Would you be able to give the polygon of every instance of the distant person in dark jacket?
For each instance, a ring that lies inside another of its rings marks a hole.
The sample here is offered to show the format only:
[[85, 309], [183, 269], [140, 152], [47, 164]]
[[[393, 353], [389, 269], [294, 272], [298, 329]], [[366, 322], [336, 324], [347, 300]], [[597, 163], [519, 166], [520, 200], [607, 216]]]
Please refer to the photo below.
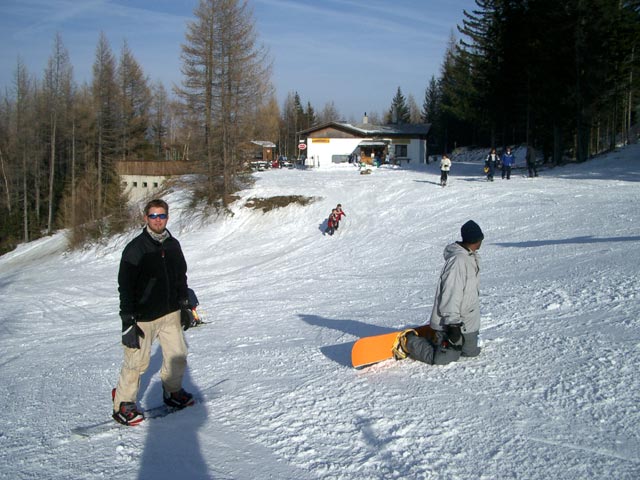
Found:
[[499, 157], [497, 153], [495, 148], [492, 148], [485, 161], [485, 169], [488, 181], [494, 181], [494, 175], [496, 167], [499, 161]]
[[515, 158], [512, 152], [510, 147], [507, 147], [505, 152], [503, 153], [501, 163], [502, 161], [502, 179], [510, 179], [512, 167], [515, 165]]

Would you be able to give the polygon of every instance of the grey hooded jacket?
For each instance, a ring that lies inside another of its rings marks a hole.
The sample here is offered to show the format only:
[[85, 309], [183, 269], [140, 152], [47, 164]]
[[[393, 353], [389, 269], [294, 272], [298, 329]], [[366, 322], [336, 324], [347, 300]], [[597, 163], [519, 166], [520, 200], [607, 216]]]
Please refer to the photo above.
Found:
[[447, 325], [463, 323], [463, 332], [468, 333], [478, 332], [480, 327], [479, 282], [480, 259], [478, 252], [471, 252], [457, 243], [453, 243], [445, 247], [444, 252], [445, 263], [438, 282], [430, 323], [431, 327], [435, 330], [444, 330]]

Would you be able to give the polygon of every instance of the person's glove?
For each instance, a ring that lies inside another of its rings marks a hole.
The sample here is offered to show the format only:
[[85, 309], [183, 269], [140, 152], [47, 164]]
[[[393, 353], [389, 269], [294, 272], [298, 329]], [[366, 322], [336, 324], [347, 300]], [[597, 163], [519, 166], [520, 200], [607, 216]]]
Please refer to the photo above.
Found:
[[129, 348], [136, 349], [140, 349], [139, 339], [145, 337], [144, 331], [137, 325], [136, 316], [132, 314], [122, 314], [120, 315], [122, 322], [122, 344]]
[[189, 299], [179, 300], [180, 310], [180, 318], [183, 329], [185, 332], [189, 328], [195, 324], [195, 319], [188, 300]]
[[462, 324], [456, 324], [454, 325], [448, 325], [446, 331], [447, 338], [448, 348], [455, 350], [461, 350], [464, 343], [464, 338], [461, 331]]

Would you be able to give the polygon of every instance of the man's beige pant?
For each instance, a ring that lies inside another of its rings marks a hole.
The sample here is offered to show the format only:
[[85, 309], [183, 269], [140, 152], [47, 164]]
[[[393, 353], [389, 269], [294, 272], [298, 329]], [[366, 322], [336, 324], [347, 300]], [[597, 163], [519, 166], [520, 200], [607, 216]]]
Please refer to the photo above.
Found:
[[187, 348], [180, 320], [180, 311], [178, 310], [152, 321], [146, 322], [139, 322], [138, 325], [146, 336], [140, 339], [140, 349], [132, 349], [124, 346], [124, 358], [114, 400], [114, 411], [118, 409], [121, 402], [136, 402], [140, 383], [141, 377], [148, 367], [150, 362], [152, 344], [157, 337], [162, 350], [163, 360], [160, 375], [164, 389], [171, 393], [178, 391], [182, 388], [182, 379], [187, 363]]

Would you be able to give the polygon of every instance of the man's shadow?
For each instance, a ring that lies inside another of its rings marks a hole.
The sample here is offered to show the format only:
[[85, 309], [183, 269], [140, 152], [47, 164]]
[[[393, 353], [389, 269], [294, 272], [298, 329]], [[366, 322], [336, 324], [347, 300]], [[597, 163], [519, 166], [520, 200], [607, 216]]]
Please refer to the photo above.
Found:
[[[354, 320], [324, 318], [316, 315], [298, 314], [301, 320], [310, 325], [319, 326], [332, 329], [361, 338], [371, 336], [390, 333], [397, 330], [392, 328], [377, 326]], [[351, 351], [355, 341], [345, 343], [321, 347], [320, 350], [326, 357], [346, 367], [351, 367]]]
[[[154, 478], [174, 478], [207, 479], [212, 478], [201, 451], [197, 434], [198, 429], [207, 421], [207, 411], [201, 391], [192, 383], [187, 366], [183, 380], [183, 388], [192, 394], [196, 400], [195, 405], [173, 413], [161, 419], [149, 419], [143, 427], [148, 429], [138, 475], [139, 480]], [[162, 384], [158, 377], [152, 384], [150, 379], [159, 372], [162, 365], [162, 351], [159, 344], [153, 353], [149, 367], [141, 379], [142, 406], [147, 409], [162, 405]]]
[[636, 242], [640, 241], [640, 236], [614, 237], [596, 237], [589, 235], [585, 236], [562, 239], [536, 240], [521, 242], [496, 242], [495, 245], [507, 248], [529, 248], [542, 247], [554, 245], [577, 244], [607, 243], [620, 242]]
[[425, 183], [440, 186], [441, 184], [441, 182], [438, 178], [438, 181], [426, 180], [414, 180], [414, 182], [419, 183]]

